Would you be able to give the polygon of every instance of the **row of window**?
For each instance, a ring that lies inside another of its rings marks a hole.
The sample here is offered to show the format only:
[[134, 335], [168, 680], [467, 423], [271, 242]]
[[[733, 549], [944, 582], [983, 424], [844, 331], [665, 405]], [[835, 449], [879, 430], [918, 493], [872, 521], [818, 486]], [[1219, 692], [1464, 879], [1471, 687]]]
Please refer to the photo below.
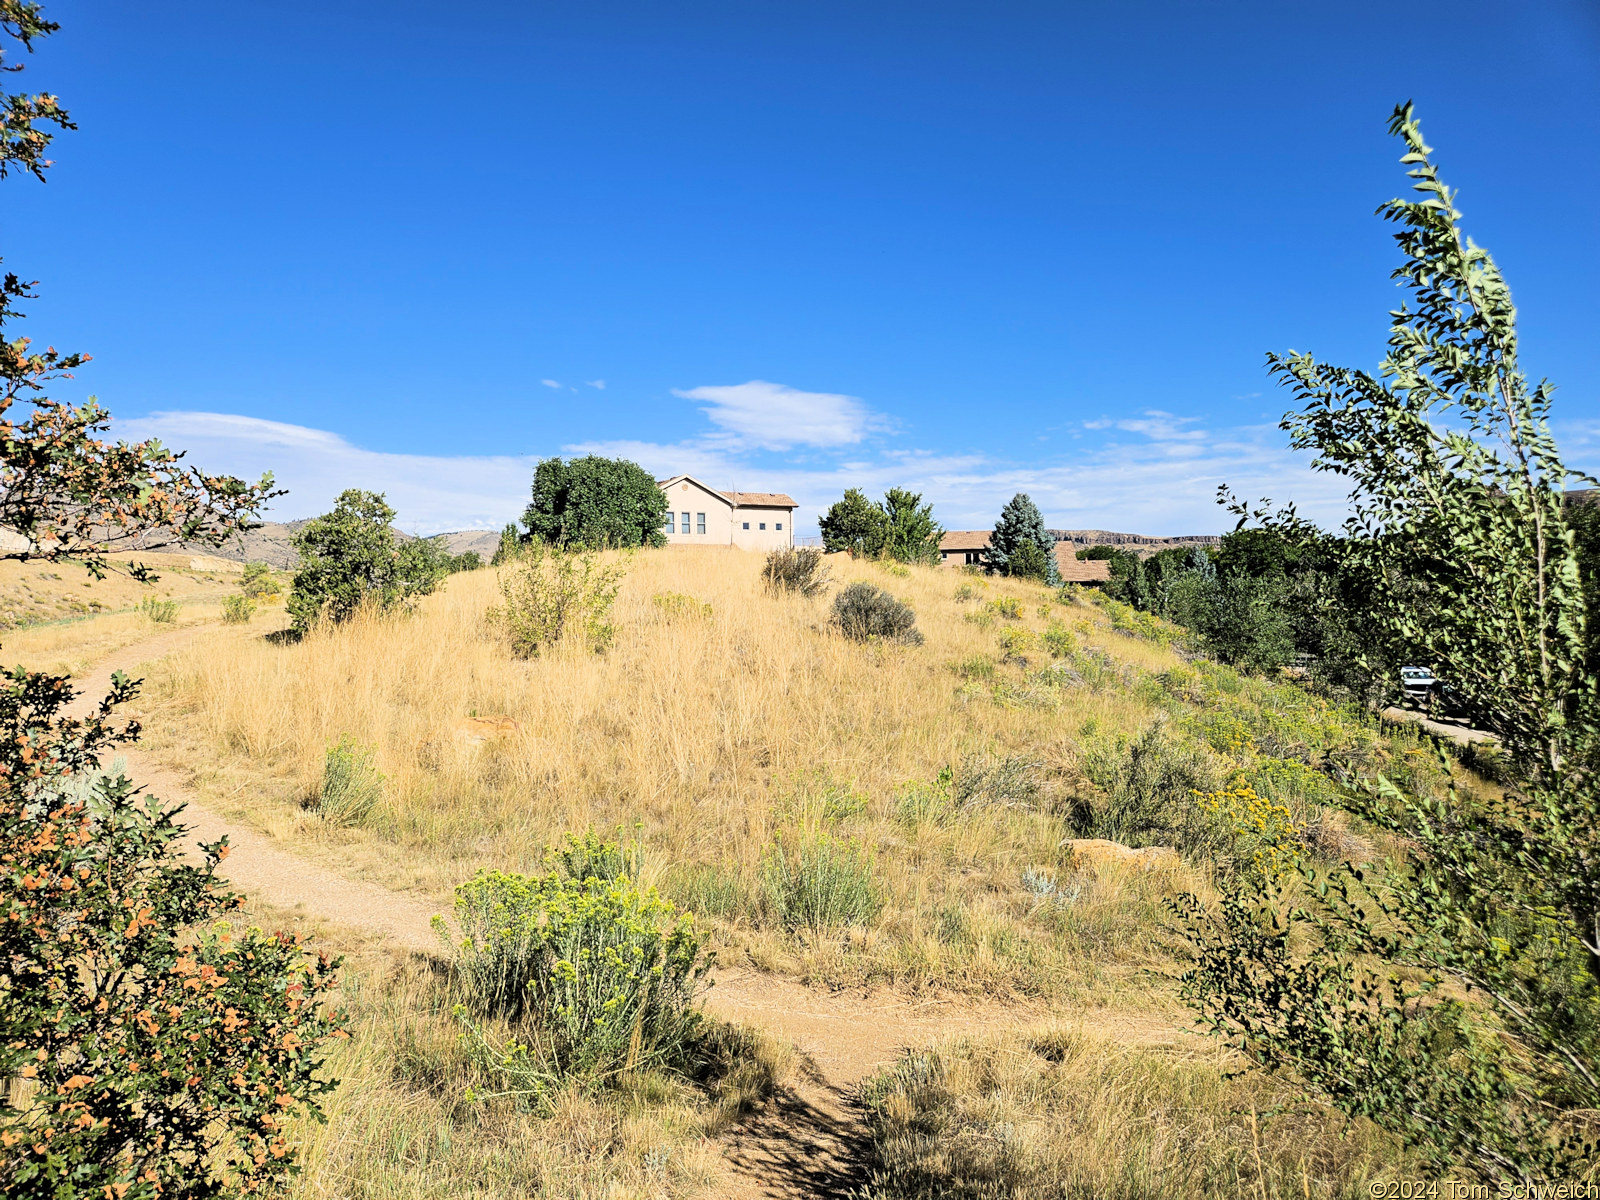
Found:
[[[688, 535], [691, 531], [691, 514], [687, 512], [677, 513], [667, 512], [663, 529], [668, 534], [682, 533]], [[700, 535], [706, 534], [706, 513], [694, 513], [693, 532]], [[783, 522], [775, 522], [774, 527], [776, 531], [783, 531]], [[759, 529], [763, 531], [767, 529], [766, 522], [758, 522]], [[750, 530], [750, 522], [746, 521], [742, 523], [743, 530]], [[681, 531], [678, 526], [681, 519]]]

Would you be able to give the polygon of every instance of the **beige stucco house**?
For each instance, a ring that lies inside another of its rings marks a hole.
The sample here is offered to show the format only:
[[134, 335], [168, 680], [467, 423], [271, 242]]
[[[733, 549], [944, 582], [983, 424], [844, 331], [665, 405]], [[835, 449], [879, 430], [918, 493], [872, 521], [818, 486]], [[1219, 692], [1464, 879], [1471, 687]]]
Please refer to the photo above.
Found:
[[663, 531], [670, 546], [726, 546], [764, 551], [793, 546], [793, 513], [799, 504], [786, 494], [719, 491], [687, 474], [656, 482], [666, 496], [669, 509]]

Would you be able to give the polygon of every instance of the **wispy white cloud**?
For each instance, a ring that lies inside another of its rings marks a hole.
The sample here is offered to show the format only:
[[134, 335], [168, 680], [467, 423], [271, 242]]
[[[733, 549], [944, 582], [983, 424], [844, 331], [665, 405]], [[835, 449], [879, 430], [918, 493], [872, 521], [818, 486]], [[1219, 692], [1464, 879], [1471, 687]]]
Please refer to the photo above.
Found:
[[551, 379], [543, 379], [539, 382], [545, 387], [553, 389], [558, 389], [562, 386], [559, 381]]
[[680, 398], [707, 402], [702, 411], [725, 435], [723, 442], [727, 449], [750, 448], [784, 450], [799, 446], [827, 448], [859, 444], [871, 432], [888, 429], [887, 419], [871, 411], [860, 398], [842, 394], [809, 392], [761, 380], [753, 380], [743, 384], [727, 386], [704, 386], [672, 392]]
[[290, 494], [277, 500], [270, 516], [284, 521], [327, 511], [341, 490], [359, 488], [386, 493], [403, 529], [424, 535], [469, 528], [497, 528], [518, 515], [525, 503], [536, 459], [531, 456], [434, 456], [389, 453], [364, 449], [331, 432], [250, 417], [204, 412], [156, 412], [145, 418], [115, 422], [114, 435], [132, 440], [158, 437], [166, 445], [188, 452], [188, 460], [212, 473], [227, 473], [253, 480], [268, 470]]
[[606, 384], [605, 379], [599, 379], [586, 382], [586, 386], [599, 390], [605, 390]]
[[[1345, 482], [1337, 477], [1309, 471], [1308, 456], [1290, 454], [1279, 431], [1270, 424], [1213, 429], [1196, 419], [1161, 411], [1092, 423], [1070, 449], [1028, 462], [1019, 455], [1043, 453], [1019, 443], [1016, 461], [974, 451], [939, 452], [866, 440], [825, 442], [845, 435], [819, 426], [793, 445], [818, 448], [779, 456], [762, 450], [776, 437], [754, 443], [724, 427], [675, 443], [600, 438], [558, 448], [568, 454], [598, 453], [635, 460], [661, 477], [687, 471], [720, 488], [789, 492], [801, 503], [797, 529], [814, 532], [818, 515], [849, 486], [877, 495], [895, 485], [923, 492], [946, 528], [985, 528], [1015, 492], [1029, 492], [1054, 527], [1107, 529], [1156, 534], [1217, 532], [1227, 527], [1228, 517], [1214, 502], [1218, 485], [1226, 484], [1243, 497], [1296, 502], [1304, 515], [1331, 525], [1343, 518]], [[403, 527], [425, 534], [463, 528], [495, 528], [519, 514], [525, 502], [536, 455], [432, 456], [370, 451], [328, 431], [227, 414], [170, 412], [118, 423], [118, 437], [152, 437], [188, 451], [204, 468], [253, 478], [269, 468], [290, 491], [272, 514], [283, 520], [323, 512], [344, 487], [361, 487], [387, 493]], [[840, 430], [864, 430], [837, 406]], [[1575, 440], [1600, 439], [1600, 423], [1590, 423]]]

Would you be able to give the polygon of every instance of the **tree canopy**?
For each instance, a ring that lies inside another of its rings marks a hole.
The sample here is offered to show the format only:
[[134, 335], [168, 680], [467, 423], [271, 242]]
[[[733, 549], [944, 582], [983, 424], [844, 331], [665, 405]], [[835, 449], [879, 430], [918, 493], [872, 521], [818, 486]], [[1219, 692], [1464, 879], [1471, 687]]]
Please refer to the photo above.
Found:
[[[254, 485], [229, 476], [207, 474], [182, 462], [183, 457], [153, 440], [133, 444], [103, 441], [111, 416], [92, 396], [82, 406], [51, 399], [45, 390], [91, 360], [88, 354], [35, 349], [32, 336], [12, 336], [6, 331], [27, 315], [15, 304], [36, 297], [35, 284], [8, 270], [0, 281], [0, 526], [22, 536], [24, 547], [0, 549], [0, 558], [83, 561], [98, 577], [107, 569], [109, 550], [155, 550], [189, 540], [218, 547], [249, 524], [274, 493], [270, 474]], [[55, 95], [0, 92], [0, 179], [18, 170], [43, 181], [51, 162], [44, 157], [56, 131], [75, 128]], [[43, 18], [39, 5], [21, 0], [0, 1], [0, 32], [31, 53], [35, 42], [59, 28]], [[6, 61], [0, 45], [0, 72], [17, 73], [23, 65]], [[148, 576], [143, 567], [134, 566], [131, 573]]]
[[1552, 388], [1523, 376], [1511, 293], [1490, 255], [1463, 235], [1455, 193], [1443, 184], [1409, 103], [1391, 117], [1417, 196], [1384, 204], [1402, 259], [1393, 274], [1409, 295], [1391, 315], [1387, 353], [1377, 374], [1321, 363], [1303, 352], [1269, 356], [1269, 367], [1301, 405], [1283, 420], [1295, 446], [1350, 484], [1351, 518], [1332, 535], [1285, 511], [1234, 510], [1266, 532], [1232, 543], [1257, 565], [1282, 538], [1293, 552], [1344, 583], [1351, 658], [1377, 666], [1400, 645], [1447, 682], [1473, 725], [1498, 735], [1505, 788], [1488, 794], [1452, 786], [1442, 799], [1420, 793], [1395, 766], [1352, 767], [1342, 805], [1393, 840], [1390, 860], [1324, 868], [1291, 846], [1287, 869], [1244, 873], [1224, 883], [1217, 906], [1189, 897], [1179, 904], [1196, 957], [1183, 988], [1203, 1019], [1254, 1063], [1298, 1077], [1310, 1095], [1396, 1132], [1433, 1172], [1462, 1169], [1484, 1180], [1523, 1185], [1593, 1170], [1589, 1117], [1600, 1103], [1600, 694], [1590, 650], [1582, 555], [1566, 512], [1567, 471], [1548, 425]]
[[652, 475], [633, 461], [590, 455], [567, 462], [558, 457], [542, 460], [536, 466], [530, 503], [521, 518], [529, 535], [557, 547], [581, 546], [592, 549], [666, 545], [663, 528], [669, 502]]
[[1060, 585], [1060, 577], [1055, 558], [1055, 541], [1048, 531], [1041, 511], [1026, 493], [1017, 493], [1004, 507], [991, 536], [990, 543], [985, 553], [985, 562], [991, 569], [1006, 574], [1039, 578], [1052, 586]]
[[856, 557], [876, 557], [882, 551], [887, 531], [887, 517], [882, 507], [869, 500], [860, 489], [851, 488], [820, 517], [819, 524], [825, 550], [830, 553], [847, 552]]
[[923, 504], [921, 495], [899, 488], [890, 488], [881, 502], [872, 502], [858, 489], [852, 488], [821, 517], [820, 524], [825, 549], [830, 552], [846, 551], [857, 557], [887, 557], [901, 562], [935, 564], [939, 561], [939, 544], [944, 530], [932, 518], [932, 504]]

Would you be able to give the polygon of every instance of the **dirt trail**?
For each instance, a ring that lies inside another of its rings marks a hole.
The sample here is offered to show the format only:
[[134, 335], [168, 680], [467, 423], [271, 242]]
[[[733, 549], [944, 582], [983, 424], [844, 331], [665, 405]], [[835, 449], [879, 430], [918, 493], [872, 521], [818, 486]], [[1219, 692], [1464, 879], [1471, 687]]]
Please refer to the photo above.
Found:
[[[717, 972], [705, 1004], [712, 1013], [760, 1027], [795, 1044], [803, 1059], [797, 1075], [768, 1106], [738, 1127], [723, 1147], [735, 1176], [722, 1197], [784, 1197], [843, 1196], [865, 1181], [866, 1132], [853, 1097], [861, 1081], [907, 1046], [951, 1034], [1027, 1026], [1047, 1018], [1031, 1009], [944, 999], [916, 1002], [889, 992], [826, 992], [754, 970], [727, 967]], [[227, 835], [232, 852], [218, 871], [234, 886], [275, 906], [385, 936], [398, 946], [423, 953], [437, 953], [441, 945], [430, 921], [443, 905], [342, 876], [301, 859], [251, 829], [231, 824], [202, 806], [181, 778], [131, 747], [118, 748], [132, 779], [169, 803], [182, 803], [193, 841], [211, 842]], [[116, 670], [138, 679], [142, 668], [187, 645], [205, 626], [189, 626], [119, 650], [72, 683], [81, 690], [71, 710], [84, 716], [104, 695]], [[1160, 1020], [1110, 1013], [1084, 1014], [1085, 1024], [1129, 1044], [1160, 1045], [1183, 1041], [1185, 1034]]]

